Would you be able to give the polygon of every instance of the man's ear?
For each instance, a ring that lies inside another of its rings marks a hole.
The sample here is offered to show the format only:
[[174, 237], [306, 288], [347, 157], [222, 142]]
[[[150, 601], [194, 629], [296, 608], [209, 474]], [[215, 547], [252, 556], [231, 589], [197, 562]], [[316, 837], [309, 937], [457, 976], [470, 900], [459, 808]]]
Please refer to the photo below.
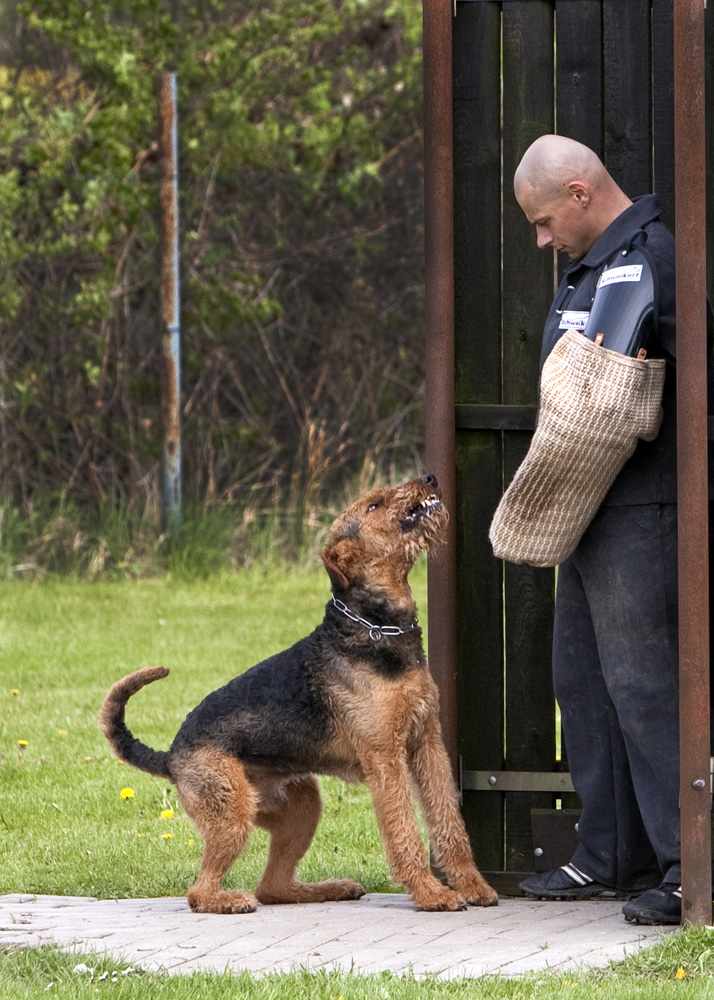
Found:
[[591, 200], [591, 193], [589, 187], [579, 180], [573, 180], [568, 185], [568, 194], [582, 207], [587, 208]]
[[344, 591], [349, 588], [351, 572], [350, 565], [350, 550], [352, 546], [348, 539], [342, 539], [334, 543], [326, 545], [322, 551], [321, 556], [326, 570], [329, 576], [335, 591]]

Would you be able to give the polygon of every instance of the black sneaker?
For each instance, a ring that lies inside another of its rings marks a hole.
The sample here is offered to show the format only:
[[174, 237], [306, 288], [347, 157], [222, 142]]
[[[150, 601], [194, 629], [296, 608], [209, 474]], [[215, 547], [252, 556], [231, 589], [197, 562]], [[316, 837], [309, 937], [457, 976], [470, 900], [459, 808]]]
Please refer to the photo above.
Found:
[[626, 903], [622, 911], [626, 921], [649, 925], [662, 924], [679, 924], [681, 920], [681, 885], [664, 882], [657, 888], [649, 890]]
[[526, 896], [533, 899], [556, 900], [587, 900], [596, 898], [615, 899], [629, 898], [631, 894], [620, 892], [614, 888], [600, 884], [573, 865], [569, 864], [560, 868], [533, 876], [520, 883], [520, 888]]

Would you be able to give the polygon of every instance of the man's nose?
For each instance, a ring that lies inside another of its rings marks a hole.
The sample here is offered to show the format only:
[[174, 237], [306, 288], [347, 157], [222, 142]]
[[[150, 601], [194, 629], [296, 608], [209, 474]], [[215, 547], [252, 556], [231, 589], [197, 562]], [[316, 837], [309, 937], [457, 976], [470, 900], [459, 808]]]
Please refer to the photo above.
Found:
[[543, 249], [553, 244], [553, 237], [547, 230], [537, 229], [537, 247]]

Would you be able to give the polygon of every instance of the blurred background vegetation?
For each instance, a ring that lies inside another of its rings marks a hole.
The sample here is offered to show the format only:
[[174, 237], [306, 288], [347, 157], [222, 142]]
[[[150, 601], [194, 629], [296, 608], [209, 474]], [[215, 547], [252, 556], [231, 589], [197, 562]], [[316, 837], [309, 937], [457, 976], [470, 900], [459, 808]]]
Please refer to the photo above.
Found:
[[[274, 553], [303, 557], [332, 515], [367, 486], [423, 471], [421, 5], [415, 0], [182, 0], [177, 21], [165, 0], [0, 0], [0, 570], [24, 578], [65, 570], [88, 576], [152, 572], [176, 557], [176, 544], [240, 565]], [[178, 72], [182, 311], [184, 526], [177, 542], [160, 536], [160, 383], [159, 352], [157, 77], [175, 59]]]

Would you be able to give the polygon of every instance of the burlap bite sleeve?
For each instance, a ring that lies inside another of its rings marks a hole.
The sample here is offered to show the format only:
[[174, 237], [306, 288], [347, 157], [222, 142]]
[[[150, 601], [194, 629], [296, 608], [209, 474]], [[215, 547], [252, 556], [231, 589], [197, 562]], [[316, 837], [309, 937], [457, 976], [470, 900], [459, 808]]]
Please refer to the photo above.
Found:
[[659, 359], [640, 360], [604, 349], [573, 329], [565, 332], [544, 363], [541, 378], [541, 400], [538, 424], [527, 454], [497, 508], [489, 532], [495, 556], [516, 563], [544, 566], [555, 566], [571, 554], [622, 467], [635, 450], [638, 439], [653, 440], [657, 435], [662, 418], [661, 403], [666, 361]]

